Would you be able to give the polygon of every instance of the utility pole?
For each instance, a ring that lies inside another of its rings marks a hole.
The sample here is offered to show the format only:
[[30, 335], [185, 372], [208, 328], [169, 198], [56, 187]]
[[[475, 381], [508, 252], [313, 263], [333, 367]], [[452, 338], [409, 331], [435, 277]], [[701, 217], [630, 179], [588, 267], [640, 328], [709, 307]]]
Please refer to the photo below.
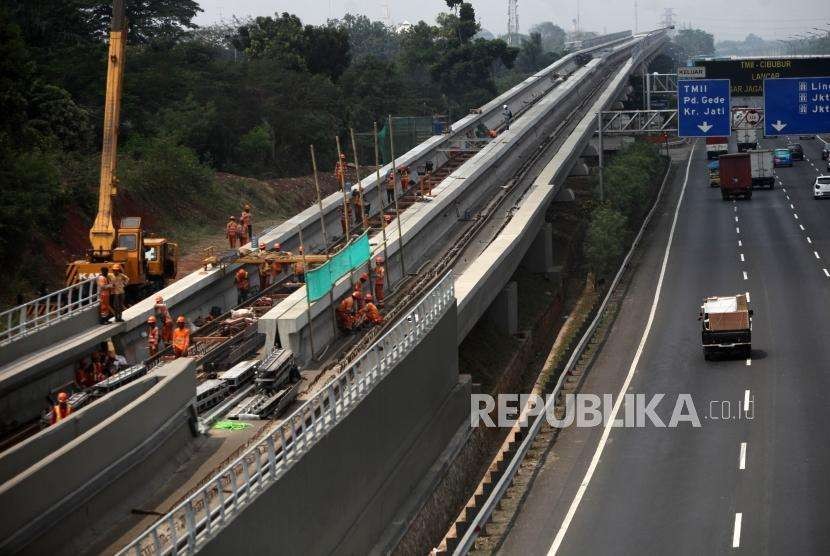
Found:
[[507, 31], [508, 45], [513, 46], [518, 46], [519, 21], [518, 18], [518, 0], [508, 0], [508, 14]]
[[634, 34], [638, 33], [638, 5], [637, 0], [634, 0]]

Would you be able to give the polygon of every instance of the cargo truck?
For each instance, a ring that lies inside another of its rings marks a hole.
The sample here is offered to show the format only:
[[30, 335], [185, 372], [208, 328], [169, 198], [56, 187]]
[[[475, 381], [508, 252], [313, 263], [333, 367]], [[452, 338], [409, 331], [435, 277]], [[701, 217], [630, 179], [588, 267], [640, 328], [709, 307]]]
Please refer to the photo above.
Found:
[[738, 152], [744, 152], [751, 149], [758, 149], [757, 136], [757, 129], [753, 128], [740, 128], [736, 130], [736, 139]]
[[747, 358], [751, 357], [751, 337], [753, 310], [749, 308], [748, 294], [738, 294], [731, 296], [713, 296], [705, 298], [701, 306], [698, 318], [701, 322], [702, 330], [702, 345], [705, 359], [709, 360], [713, 355], [721, 353]]
[[761, 187], [765, 186], [771, 189], [774, 187], [775, 177], [774, 172], [773, 151], [769, 149], [748, 150], [750, 156], [752, 183], [753, 186]]
[[728, 153], [728, 137], [706, 137], [706, 146], [707, 160], [717, 159], [721, 155]]
[[720, 185], [722, 197], [725, 200], [742, 196], [747, 199], [751, 199], [752, 193], [752, 179], [751, 158], [748, 153], [723, 154], [719, 158], [719, 163]]
[[719, 160], [713, 160], [708, 162], [707, 166], [709, 178], [709, 183], [711, 187], [718, 187], [720, 183], [719, 164]]

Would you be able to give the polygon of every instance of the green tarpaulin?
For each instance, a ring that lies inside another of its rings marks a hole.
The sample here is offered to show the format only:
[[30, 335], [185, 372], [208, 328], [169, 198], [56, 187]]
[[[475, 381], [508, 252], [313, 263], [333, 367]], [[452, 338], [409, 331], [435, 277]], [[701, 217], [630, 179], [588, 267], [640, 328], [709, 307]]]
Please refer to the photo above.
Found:
[[324, 264], [306, 273], [306, 282], [308, 301], [314, 301], [326, 296], [337, 280], [351, 271], [365, 264], [371, 256], [368, 234], [365, 233], [358, 238], [352, 241]]

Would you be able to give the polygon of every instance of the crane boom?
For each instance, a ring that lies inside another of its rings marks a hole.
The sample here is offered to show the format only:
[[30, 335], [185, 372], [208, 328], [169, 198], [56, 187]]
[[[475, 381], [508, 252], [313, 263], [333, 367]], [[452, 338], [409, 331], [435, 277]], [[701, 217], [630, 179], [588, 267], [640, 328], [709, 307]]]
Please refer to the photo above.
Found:
[[117, 149], [120, 118], [121, 94], [124, 71], [126, 32], [126, 25], [123, 0], [114, 0], [109, 42], [107, 80], [103, 132], [103, 140], [100, 173], [98, 212], [89, 235], [94, 257], [106, 257], [110, 255], [116, 235], [112, 214], [113, 200], [117, 193]]

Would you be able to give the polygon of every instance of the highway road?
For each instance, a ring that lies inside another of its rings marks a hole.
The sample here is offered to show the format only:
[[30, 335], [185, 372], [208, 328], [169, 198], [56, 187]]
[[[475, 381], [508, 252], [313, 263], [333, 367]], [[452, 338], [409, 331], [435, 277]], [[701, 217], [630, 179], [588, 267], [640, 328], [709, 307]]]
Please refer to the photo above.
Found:
[[[830, 477], [830, 449], [825, 445], [830, 385], [830, 202], [812, 199], [813, 178], [827, 166], [820, 158], [820, 141], [802, 141], [808, 160], [779, 170], [775, 190], [756, 190], [751, 201], [722, 202], [718, 189], [708, 187], [703, 149], [700, 143], [674, 180], [644, 241], [635, 274], [611, 333], [583, 387], [582, 393], [618, 393], [666, 394], [655, 412], [667, 423], [679, 394], [690, 394], [702, 426], [698, 428], [682, 422], [677, 428], [621, 427], [567, 428], [553, 446], [499, 552], [508, 554], [830, 554]], [[697, 312], [705, 295], [726, 295], [748, 291], [755, 314], [751, 359], [703, 361]], [[784, 139], [764, 139], [763, 147], [787, 144]]]

